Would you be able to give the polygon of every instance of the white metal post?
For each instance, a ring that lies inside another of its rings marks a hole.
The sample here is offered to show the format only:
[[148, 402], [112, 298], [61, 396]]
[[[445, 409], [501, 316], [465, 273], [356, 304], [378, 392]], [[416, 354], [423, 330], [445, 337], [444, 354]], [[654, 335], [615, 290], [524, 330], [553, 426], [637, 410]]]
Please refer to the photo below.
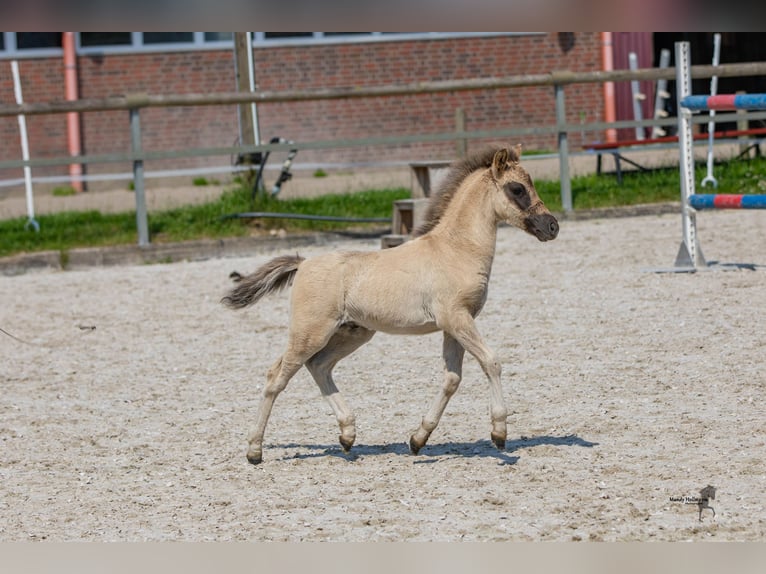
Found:
[[[716, 110], [709, 110], [710, 121], [708, 123], [708, 138], [707, 161], [706, 165], [707, 169], [706, 175], [701, 182], [701, 186], [705, 187], [707, 183], [711, 183], [715, 189], [719, 185], [713, 174], [714, 152], [713, 146], [714, 146], [715, 119]], [[714, 36], [714, 48], [712, 65], [715, 67], [719, 66], [720, 56], [721, 35], [717, 32]], [[711, 79], [710, 95], [714, 97], [717, 93], [718, 78], [715, 74]]]
[[689, 197], [695, 193], [695, 184], [692, 123], [692, 112], [688, 109], [681, 106], [681, 102], [686, 96], [691, 95], [690, 42], [676, 42], [675, 47], [676, 79], [676, 93], [678, 112], [678, 133], [680, 157], [679, 161], [681, 196], [682, 224], [683, 237], [675, 263], [675, 267], [696, 269], [699, 265], [707, 265], [698, 243], [696, 229], [696, 212], [689, 204]]
[[[250, 92], [255, 93], [255, 79], [253, 50], [252, 37], [252, 32], [247, 32], [247, 39], [246, 43], [247, 49], [248, 75]], [[251, 104], [251, 112], [254, 136], [254, 145], [260, 145], [260, 138], [258, 116], [256, 103], [253, 101]]]
[[[640, 91], [640, 84], [638, 80], [632, 80], [631, 85], [634, 119], [639, 122], [643, 120], [642, 102], [647, 96]], [[633, 52], [629, 52], [629, 67], [632, 72], [638, 70], [638, 64], [637, 55]], [[644, 128], [640, 126], [635, 127], [636, 140], [644, 140], [645, 138]]]
[[[668, 112], [664, 109], [665, 105], [665, 100], [669, 99], [670, 95], [667, 90], [667, 79], [662, 78], [657, 81], [656, 88], [655, 103], [654, 118], [657, 119], [663, 118], [668, 116]], [[666, 69], [670, 63], [670, 51], [667, 49], [662, 49], [660, 54], [659, 69]], [[652, 138], [658, 138], [666, 135], [666, 131], [661, 126], [655, 126], [652, 130]]]
[[[26, 164], [23, 169], [25, 184], [26, 198], [28, 217], [27, 226], [31, 226], [37, 231], [39, 231], [39, 225], [35, 218], [33, 192], [31, 173], [31, 168]], [[26, 121], [24, 114], [19, 114], [18, 119], [22, 152], [22, 159], [26, 161], [30, 160]], [[11, 65], [14, 87], [14, 93], [17, 105], [23, 104], [23, 98], [18, 65], [18, 61], [12, 60]]]
[[564, 87], [560, 84], [554, 84], [555, 93], [556, 115], [556, 121], [559, 128], [558, 135], [558, 143], [561, 195], [562, 207], [564, 211], [568, 213], [573, 211], [573, 203], [570, 174], [569, 169], [569, 154], [568, 135], [565, 128], [566, 122]]

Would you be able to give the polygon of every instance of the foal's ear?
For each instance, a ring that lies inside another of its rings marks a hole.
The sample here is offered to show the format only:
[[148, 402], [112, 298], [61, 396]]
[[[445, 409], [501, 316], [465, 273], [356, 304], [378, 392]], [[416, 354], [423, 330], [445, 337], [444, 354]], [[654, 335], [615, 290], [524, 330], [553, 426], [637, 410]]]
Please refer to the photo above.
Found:
[[508, 162], [510, 158], [510, 150], [506, 148], [500, 148], [495, 154], [493, 159], [491, 168], [493, 177], [496, 179], [500, 179], [503, 174], [508, 168]]
[[522, 152], [522, 144], [518, 143], [511, 148], [512, 152], [512, 159], [513, 159], [518, 162], [521, 158]]

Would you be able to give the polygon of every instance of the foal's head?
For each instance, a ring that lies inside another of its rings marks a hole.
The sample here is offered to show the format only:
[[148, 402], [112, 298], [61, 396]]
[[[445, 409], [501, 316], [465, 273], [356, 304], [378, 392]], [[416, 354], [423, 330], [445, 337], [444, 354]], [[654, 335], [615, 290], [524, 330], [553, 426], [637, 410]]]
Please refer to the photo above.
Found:
[[552, 240], [558, 235], [559, 227], [557, 220], [549, 211], [539, 197], [530, 176], [520, 165], [521, 145], [501, 148], [495, 152], [489, 172], [494, 187], [491, 191], [495, 211], [499, 220], [524, 230], [542, 241]]

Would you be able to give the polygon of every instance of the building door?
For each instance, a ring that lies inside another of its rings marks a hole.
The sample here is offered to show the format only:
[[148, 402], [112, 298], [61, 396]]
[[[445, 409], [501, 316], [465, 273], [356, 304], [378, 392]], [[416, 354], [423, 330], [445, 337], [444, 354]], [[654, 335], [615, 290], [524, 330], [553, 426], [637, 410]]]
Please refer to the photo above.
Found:
[[[638, 62], [638, 68], [650, 68], [654, 66], [653, 36], [651, 32], [614, 32], [612, 40], [613, 48], [613, 64], [615, 70], [630, 69], [629, 62], [629, 54], [632, 52], [636, 54]], [[630, 82], [615, 82], [615, 104], [616, 120], [635, 120], [635, 116]], [[641, 107], [643, 119], [651, 119], [654, 114], [654, 101], [655, 87], [653, 81], [643, 81], [639, 83], [641, 95], [642, 93]], [[636, 130], [631, 128], [617, 130], [618, 140], [631, 140], [636, 139]], [[651, 129], [643, 129], [644, 137], [650, 137]]]

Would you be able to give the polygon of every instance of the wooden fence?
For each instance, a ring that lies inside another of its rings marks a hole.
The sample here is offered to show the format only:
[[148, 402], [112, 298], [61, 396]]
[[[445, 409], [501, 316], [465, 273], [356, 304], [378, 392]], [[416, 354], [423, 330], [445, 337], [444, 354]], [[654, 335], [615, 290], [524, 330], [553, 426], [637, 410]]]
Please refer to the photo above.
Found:
[[[676, 125], [677, 120], [673, 118], [577, 124], [566, 124], [565, 105], [565, 87], [570, 84], [675, 79], [675, 68], [652, 69], [580, 72], [559, 71], [543, 74], [428, 82], [358, 88], [338, 88], [330, 89], [162, 95], [137, 94], [85, 100], [0, 105], [0, 117], [9, 116], [120, 110], [129, 111], [131, 138], [131, 153], [69, 156], [54, 158], [0, 161], [0, 168], [8, 168], [131, 161], [133, 165], [139, 245], [148, 245], [149, 241], [144, 191], [143, 162], [147, 160], [223, 155], [229, 156], [256, 152], [402, 144], [415, 142], [460, 141], [483, 138], [500, 138], [557, 133], [562, 204], [565, 211], [572, 211], [569, 159], [568, 133], [611, 129]], [[459, 124], [454, 131], [435, 133], [334, 140], [158, 151], [143, 151], [141, 144], [140, 109], [155, 107], [198, 106], [404, 96], [408, 95], [460, 91], [502, 89], [529, 86], [552, 86], [555, 90], [556, 122], [552, 125], [508, 129], [464, 131]], [[692, 66], [691, 78], [759, 76], [766, 74], [766, 61], [713, 66]], [[718, 114], [716, 122], [734, 122], [743, 120], [743, 114]], [[766, 112], [747, 113], [744, 119], [766, 119]], [[699, 118], [699, 123], [707, 122], [707, 116]]]

